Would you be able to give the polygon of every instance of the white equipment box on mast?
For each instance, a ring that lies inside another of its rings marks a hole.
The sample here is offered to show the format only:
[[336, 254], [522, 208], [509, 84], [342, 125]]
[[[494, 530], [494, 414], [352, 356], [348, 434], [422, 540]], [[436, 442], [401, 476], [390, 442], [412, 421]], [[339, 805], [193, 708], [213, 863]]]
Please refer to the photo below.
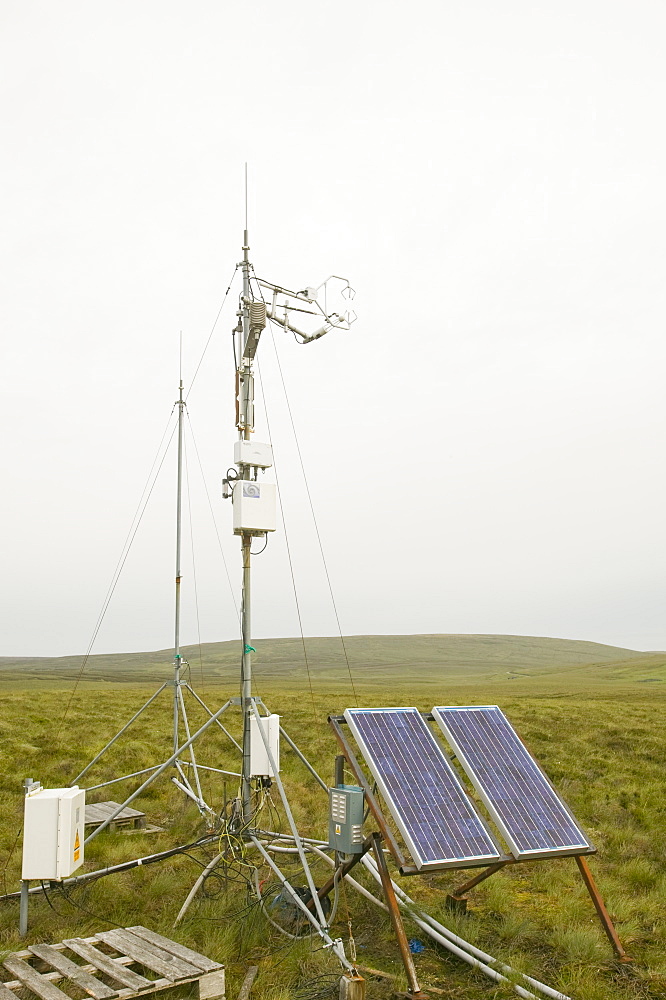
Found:
[[276, 486], [272, 483], [259, 483], [253, 480], [237, 479], [233, 486], [233, 524], [234, 534], [244, 534], [259, 535], [276, 530]]

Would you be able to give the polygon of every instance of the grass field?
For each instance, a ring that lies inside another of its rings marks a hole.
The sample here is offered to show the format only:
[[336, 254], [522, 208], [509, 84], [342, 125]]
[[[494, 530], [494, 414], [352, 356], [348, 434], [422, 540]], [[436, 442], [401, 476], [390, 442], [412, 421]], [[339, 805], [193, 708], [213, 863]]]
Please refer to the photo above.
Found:
[[[462, 877], [450, 874], [402, 880], [407, 892], [451, 928], [497, 957], [580, 1000], [633, 1000], [666, 996], [666, 730], [662, 722], [666, 692], [666, 654], [643, 654], [594, 644], [512, 637], [355, 637], [346, 641], [355, 683], [352, 687], [338, 640], [306, 640], [310, 680], [304, 670], [302, 645], [292, 640], [257, 642], [257, 689], [324, 777], [331, 777], [336, 746], [325, 717], [352, 705], [406, 704], [429, 710], [433, 704], [500, 704], [567, 801], [599, 851], [590, 864], [634, 965], [618, 966], [571, 859], [525, 864], [501, 872], [472, 892], [468, 916], [453, 917], [444, 910], [444, 896]], [[271, 928], [246, 890], [251, 858], [242, 855], [211, 879], [177, 931], [171, 924], [196, 877], [217, 844], [63, 892], [55, 888], [31, 899], [30, 941], [86, 934], [116, 924], [143, 923], [212, 955], [228, 965], [229, 996], [234, 997], [248, 965], [259, 962], [260, 972], [252, 995], [259, 1000], [313, 996], [337, 967], [315, 938], [292, 942]], [[136, 654], [116, 657], [111, 681], [82, 680], [63, 719], [80, 659], [0, 661], [5, 691], [0, 714], [0, 797], [0, 864], [5, 892], [18, 888], [23, 777], [35, 777], [47, 786], [67, 783], [154, 689], [151, 682], [169, 676], [169, 654]], [[88, 848], [84, 871], [193, 841], [204, 830], [196, 809], [164, 778], [135, 803], [164, 834], [101, 834]], [[348, 940], [350, 921], [360, 963], [397, 974], [397, 981], [371, 980], [367, 997], [386, 997], [404, 980], [386, 916], [348, 889], [341, 893], [333, 935]], [[169, 755], [170, 705], [165, 695], [109, 753], [94, 775], [96, 780], [139, 769]], [[427, 945], [415, 959], [422, 980], [461, 1000], [516, 996], [509, 987], [498, 987], [431, 943], [409, 922], [407, 932]], [[193, 683], [213, 707], [235, 694], [237, 647], [216, 644], [191, 657]], [[302, 833], [325, 837], [326, 799], [293, 754], [283, 747], [283, 774]], [[234, 769], [237, 762], [218, 733], [201, 741], [200, 761]], [[0, 909], [1, 948], [17, 949], [18, 904], [5, 901]], [[206, 794], [220, 806], [226, 792], [219, 776], [207, 778]], [[93, 658], [91, 678], [110, 666], [112, 658]], [[263, 822], [283, 823], [267, 801]], [[105, 789], [89, 798], [117, 798], [119, 792]]]

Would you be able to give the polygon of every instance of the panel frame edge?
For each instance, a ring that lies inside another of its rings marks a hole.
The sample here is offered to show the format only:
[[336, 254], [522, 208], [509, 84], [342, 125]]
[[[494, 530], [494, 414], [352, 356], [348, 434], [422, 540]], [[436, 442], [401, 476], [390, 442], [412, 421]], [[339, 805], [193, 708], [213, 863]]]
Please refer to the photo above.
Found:
[[[532, 754], [523, 742], [515, 729], [500, 707], [495, 704], [485, 706], [434, 706], [431, 713], [433, 718], [437, 723], [464, 771], [508, 845], [516, 861], [595, 854], [596, 850], [580, 827], [579, 822]], [[446, 708], [457, 709], [469, 708], [473, 710], [496, 709], [501, 713], [521, 743], [572, 822], [580, 831], [587, 845], [548, 849], [520, 850], [502, 818], [478, 780], [473, 769], [464, 752], [447, 726], [439, 711]]]

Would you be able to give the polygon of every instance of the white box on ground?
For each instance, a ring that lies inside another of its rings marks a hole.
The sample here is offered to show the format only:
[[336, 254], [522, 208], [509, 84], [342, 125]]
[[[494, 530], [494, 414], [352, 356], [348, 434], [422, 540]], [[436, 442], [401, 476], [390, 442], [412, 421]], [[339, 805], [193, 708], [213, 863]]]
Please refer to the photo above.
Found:
[[270, 468], [273, 464], [273, 459], [272, 448], [270, 444], [249, 440], [240, 439], [234, 442], [234, 460], [235, 464], [243, 464], [261, 468]]
[[[271, 765], [261, 733], [256, 718], [253, 714], [250, 718], [250, 767], [252, 776], [275, 777], [275, 772]], [[280, 715], [272, 714], [261, 718], [262, 727], [267, 738], [270, 749], [278, 771], [280, 770], [279, 749], [279, 743]]]
[[74, 788], [41, 789], [25, 797], [23, 843], [22, 879], [56, 880], [68, 877], [84, 862], [85, 789]]
[[233, 525], [235, 534], [243, 533], [260, 534], [276, 530], [276, 486], [272, 483], [260, 483], [248, 480], [237, 480], [233, 487]]

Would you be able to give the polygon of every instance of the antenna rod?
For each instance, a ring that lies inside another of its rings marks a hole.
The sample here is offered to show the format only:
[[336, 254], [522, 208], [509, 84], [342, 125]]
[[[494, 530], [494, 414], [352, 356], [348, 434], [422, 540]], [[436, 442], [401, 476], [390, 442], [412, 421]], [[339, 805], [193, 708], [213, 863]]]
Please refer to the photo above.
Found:
[[179, 699], [180, 671], [182, 663], [180, 648], [181, 554], [182, 520], [182, 466], [183, 444], [183, 420], [185, 403], [183, 397], [183, 382], [181, 377], [179, 381], [178, 419], [177, 493], [176, 518], [176, 565], [175, 588], [175, 621], [174, 654], [173, 732], [174, 752], [179, 748]]
[[[241, 619], [242, 658], [241, 663], [241, 703], [243, 722], [242, 795], [244, 828], [248, 828], [252, 821], [250, 748], [250, 721], [253, 714], [252, 704], [251, 613], [251, 534], [245, 531], [241, 537], [243, 576]], [[250, 332], [250, 278], [249, 243], [246, 217], [246, 226], [244, 233], [242, 272], [242, 327], [239, 372], [240, 411], [239, 436], [240, 440], [250, 440], [253, 422], [254, 376], [252, 370], [252, 359], [244, 355]], [[248, 465], [239, 464], [239, 475], [242, 480], [251, 474]], [[246, 164], [246, 213], [247, 209], [247, 168]]]

